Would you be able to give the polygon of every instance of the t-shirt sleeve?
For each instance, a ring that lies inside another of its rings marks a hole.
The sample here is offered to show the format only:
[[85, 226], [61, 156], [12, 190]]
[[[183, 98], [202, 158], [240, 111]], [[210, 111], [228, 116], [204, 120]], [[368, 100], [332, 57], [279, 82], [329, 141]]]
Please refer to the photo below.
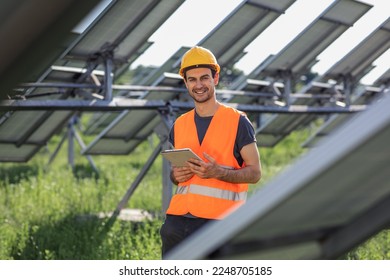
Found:
[[246, 116], [242, 115], [240, 118], [237, 132], [236, 143], [239, 152], [244, 146], [245, 146], [251, 143], [256, 142], [256, 138], [254, 129], [252, 124], [248, 118]]
[[244, 115], [243, 114], [240, 118], [238, 127], [237, 132], [235, 144], [233, 153], [239, 165], [242, 166], [243, 164], [243, 159], [241, 156], [240, 152], [243, 147], [249, 144], [256, 142], [255, 132], [252, 124], [248, 118]]

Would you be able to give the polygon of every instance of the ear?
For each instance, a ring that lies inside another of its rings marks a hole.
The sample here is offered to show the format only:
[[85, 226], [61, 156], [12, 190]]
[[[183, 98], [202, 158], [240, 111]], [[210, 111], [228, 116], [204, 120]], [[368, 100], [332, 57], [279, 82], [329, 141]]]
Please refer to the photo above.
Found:
[[187, 81], [186, 78], [183, 77], [183, 81], [187, 89], [188, 89]]
[[214, 80], [214, 84], [217, 85], [218, 85], [219, 81], [219, 73], [215, 73]]

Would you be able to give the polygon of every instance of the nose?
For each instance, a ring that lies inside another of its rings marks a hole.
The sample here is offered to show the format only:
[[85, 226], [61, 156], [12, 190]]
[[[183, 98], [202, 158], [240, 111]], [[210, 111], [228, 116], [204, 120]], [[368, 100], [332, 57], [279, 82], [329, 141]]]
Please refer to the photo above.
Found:
[[196, 88], [197, 88], [200, 87], [198, 88], [203, 87], [203, 84], [201, 80], [199, 79], [200, 80], [196, 80], [196, 82], [194, 86]]

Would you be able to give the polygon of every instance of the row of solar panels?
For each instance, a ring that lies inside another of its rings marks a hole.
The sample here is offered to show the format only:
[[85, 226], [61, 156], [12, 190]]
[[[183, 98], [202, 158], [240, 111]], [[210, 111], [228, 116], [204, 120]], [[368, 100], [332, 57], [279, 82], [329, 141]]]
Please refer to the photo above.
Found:
[[[158, 100], [174, 104], [173, 100], [186, 101], [181, 93], [170, 89], [183, 88], [183, 82], [177, 74], [181, 56], [188, 48], [182, 47], [160, 67], [142, 79], [132, 82], [136, 85], [168, 88], [164, 91], [144, 90], [135, 94], [131, 87], [113, 87], [113, 77], [119, 77], [131, 63], [152, 44], [146, 40], [184, 1], [150, 1], [112, 1], [82, 34], [68, 44], [65, 51], [48, 67], [36, 68], [34, 74], [40, 73], [39, 79], [23, 81], [44, 82], [45, 86], [25, 87], [21, 94], [41, 105], [49, 99], [52, 107], [38, 106], [21, 110], [20, 102], [7, 103], [1, 110], [7, 110], [0, 118], [0, 161], [27, 161], [78, 112], [71, 110], [55, 110], [62, 107], [55, 101], [72, 100], [89, 100], [97, 96], [108, 101], [115, 95], [114, 101], [120, 104], [125, 99]], [[283, 102], [282, 108], [297, 106], [308, 106], [318, 108], [335, 108], [338, 101], [344, 102], [348, 106], [367, 104], [384, 90], [382, 86], [388, 79], [388, 71], [371, 87], [357, 87], [360, 78], [371, 70], [373, 61], [390, 47], [390, 20], [384, 22], [348, 54], [324, 74], [294, 94], [293, 87], [301, 75], [309, 73], [319, 54], [369, 10], [371, 6], [358, 1], [342, 0], [335, 2], [283, 49], [277, 55], [272, 55], [251, 73], [236, 80], [229, 91], [219, 91], [218, 98], [223, 102], [242, 104], [253, 104], [277, 108]], [[294, 0], [269, 1], [264, 0], [244, 1], [199, 43], [215, 52], [223, 69], [229, 69], [243, 56], [245, 47], [250, 43], [293, 4]], [[126, 109], [119, 112], [102, 112], [95, 115], [85, 133], [98, 135], [83, 151], [84, 154], [129, 154], [150, 135], [162, 121], [158, 110], [151, 110], [146, 108], [136, 110]], [[272, 147], [292, 131], [310, 122], [319, 116], [312, 113], [295, 113], [291, 110], [292, 114], [256, 113], [258, 144], [262, 146]], [[327, 81], [333, 79], [339, 82], [342, 77], [343, 84], [330, 85]], [[348, 116], [341, 114], [341, 118], [331, 117], [339, 120]]]
[[[73, 89], [53, 87], [37, 88], [27, 88], [22, 94], [28, 97], [43, 95], [42, 97], [34, 97], [34, 100], [59, 100], [68, 99], [75, 95], [78, 100], [92, 93], [77, 85], [92, 83], [98, 84], [106, 82], [104, 72], [111, 65], [111, 69], [117, 76], [123, 71], [152, 43], [147, 40], [171, 14], [181, 5], [184, 1], [166, 1], [145, 0], [141, 1], [111, 1], [83, 33], [78, 36], [70, 31], [82, 18], [78, 17], [76, 22], [74, 19], [84, 5], [89, 7], [82, 10], [84, 17], [98, 5], [100, 1], [83, 1], [83, 3], [65, 3], [70, 1], [64, 1], [56, 5], [70, 6], [64, 11], [66, 18], [57, 18], [63, 22], [70, 22], [60, 41], [64, 45], [61, 50], [43, 53], [40, 56], [45, 58], [46, 64], [40, 63], [30, 67], [28, 73], [20, 72], [24, 76], [11, 79], [20, 82], [71, 82], [77, 86]], [[50, 110], [29, 110], [21, 112], [12, 109], [1, 116], [0, 127], [0, 160], [21, 162], [27, 161], [57, 132], [63, 128], [75, 113], [73, 110], [61, 111], [50, 108]], [[63, 29], [54, 25], [46, 30], [47, 36], [52, 36]], [[1, 82], [3, 92], [9, 88], [4, 78]], [[35, 53], [26, 51], [26, 55], [22, 52], [21, 57], [37, 55]], [[20, 3], [26, 9], [34, 9], [27, 3]], [[10, 7], [14, 9], [8, 12], [19, 13], [17, 7]], [[100, 90], [97, 90], [97, 94], [106, 94]], [[13, 2], [9, 1], [5, 7], [10, 6]], [[45, 35], [38, 34], [37, 38], [41, 38]], [[58, 41], [56, 47], [51, 49], [58, 50]], [[45, 11], [49, 16], [51, 12]], [[64, 38], [70, 40], [64, 42]], [[38, 13], [37, 9], [32, 11]], [[41, 44], [35, 47], [40, 48]], [[29, 18], [26, 13], [25, 18]], [[11, 71], [10, 75], [15, 74]], [[16, 65], [20, 68], [20, 64]]]

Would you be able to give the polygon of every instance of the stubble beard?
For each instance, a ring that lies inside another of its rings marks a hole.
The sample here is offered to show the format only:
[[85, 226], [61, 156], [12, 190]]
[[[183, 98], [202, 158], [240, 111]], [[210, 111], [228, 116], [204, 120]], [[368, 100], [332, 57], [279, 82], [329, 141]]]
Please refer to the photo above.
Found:
[[198, 103], [205, 103], [209, 101], [212, 97], [213, 96], [212, 92], [208, 89], [207, 91], [203, 93], [201, 97], [198, 97], [197, 93], [193, 90], [191, 96], [194, 101]]

